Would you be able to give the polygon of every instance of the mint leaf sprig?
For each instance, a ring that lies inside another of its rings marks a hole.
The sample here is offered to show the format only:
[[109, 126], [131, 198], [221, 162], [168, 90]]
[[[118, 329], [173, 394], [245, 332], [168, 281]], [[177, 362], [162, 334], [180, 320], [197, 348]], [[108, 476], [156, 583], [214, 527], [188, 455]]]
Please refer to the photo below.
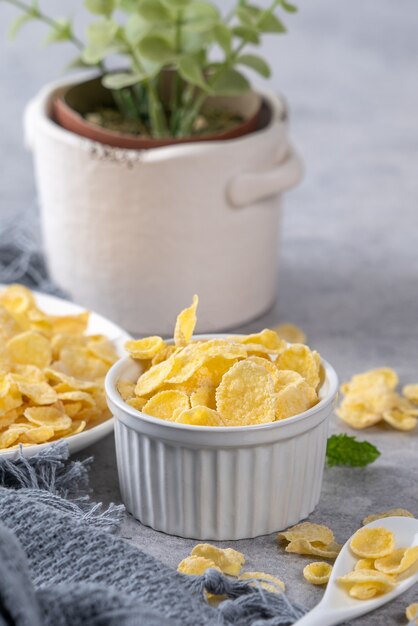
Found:
[[355, 437], [341, 433], [332, 436], [328, 439], [326, 453], [326, 459], [329, 467], [339, 466], [358, 467], [364, 467], [374, 462], [380, 456], [380, 452], [374, 445], [367, 441], [357, 441]]

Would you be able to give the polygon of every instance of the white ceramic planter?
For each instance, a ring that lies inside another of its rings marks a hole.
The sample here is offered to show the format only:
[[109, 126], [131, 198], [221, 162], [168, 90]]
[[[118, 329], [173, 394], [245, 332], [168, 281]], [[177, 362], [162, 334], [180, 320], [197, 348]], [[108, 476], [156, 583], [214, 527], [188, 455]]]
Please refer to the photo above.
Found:
[[52, 278], [78, 302], [103, 314], [137, 334], [171, 334], [174, 317], [190, 300], [193, 293], [198, 293], [201, 301], [200, 330], [212, 331], [235, 326], [258, 316], [272, 304], [276, 295], [278, 243], [281, 193], [298, 182], [301, 176], [301, 164], [288, 143], [283, 102], [275, 94], [263, 93], [273, 111], [271, 122], [265, 129], [238, 139], [219, 142], [203, 142], [140, 151], [111, 148], [66, 131], [50, 119], [50, 100], [67, 82], [60, 81], [46, 86], [28, 106], [25, 118], [26, 136], [34, 156], [45, 249]]
[[338, 387], [336, 372], [324, 361], [326, 378], [320, 394], [321, 401], [310, 410], [289, 419], [264, 425], [244, 427], [197, 427], [168, 422], [140, 413], [122, 401], [116, 389], [118, 379], [137, 380], [141, 367], [132, 359], [126, 357], [113, 366], [107, 376], [105, 385], [109, 406], [114, 415], [117, 462], [122, 499], [130, 513], [144, 524], [165, 533], [202, 540], [234, 540], [259, 536], [283, 529], [298, 522], [309, 515], [318, 503], [321, 489], [329, 421]]

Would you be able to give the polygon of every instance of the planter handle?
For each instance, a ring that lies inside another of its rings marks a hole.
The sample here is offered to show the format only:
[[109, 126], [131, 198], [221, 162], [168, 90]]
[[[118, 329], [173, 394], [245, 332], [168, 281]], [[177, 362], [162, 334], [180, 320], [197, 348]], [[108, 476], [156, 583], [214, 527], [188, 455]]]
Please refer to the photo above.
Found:
[[300, 181], [303, 173], [303, 169], [301, 159], [290, 146], [286, 145], [284, 151], [282, 149], [277, 162], [271, 169], [257, 172], [250, 172], [239, 174], [232, 178], [228, 184], [226, 192], [227, 198], [232, 207], [239, 208], [244, 207], [253, 203], [281, 193], [294, 186]]

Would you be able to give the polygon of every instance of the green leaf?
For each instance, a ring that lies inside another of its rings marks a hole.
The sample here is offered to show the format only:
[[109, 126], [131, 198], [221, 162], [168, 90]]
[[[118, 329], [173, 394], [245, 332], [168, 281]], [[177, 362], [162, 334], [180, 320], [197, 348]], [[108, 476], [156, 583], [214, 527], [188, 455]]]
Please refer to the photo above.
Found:
[[265, 78], [269, 78], [271, 75], [271, 70], [269, 66], [266, 61], [262, 58], [256, 55], [250, 54], [246, 54], [238, 57], [237, 62], [238, 64], [246, 66], [252, 69], [258, 73]]
[[253, 12], [249, 7], [245, 6], [241, 6], [236, 9], [236, 14], [240, 21], [243, 25], [248, 25], [253, 26], [255, 16]]
[[182, 57], [178, 62], [178, 70], [181, 77], [188, 83], [199, 87], [205, 90], [209, 89], [208, 85], [205, 80], [202, 70], [197, 60], [190, 56]]
[[144, 58], [142, 58], [141, 61], [142, 67], [145, 73], [149, 78], [153, 78], [157, 76], [159, 73], [161, 69], [161, 64]]
[[87, 34], [88, 42], [81, 54], [82, 60], [89, 65], [96, 65], [111, 54], [127, 54], [128, 49], [119, 28], [118, 23], [110, 19], [104, 19], [90, 25], [87, 30]]
[[258, 18], [263, 11], [264, 10], [255, 5], [245, 4], [246, 11], [250, 14], [254, 20]]
[[146, 21], [138, 15], [134, 14], [134, 15], [129, 16], [125, 24], [124, 30], [125, 36], [128, 42], [134, 47], [136, 47], [140, 40], [151, 31], [152, 26]]
[[115, 73], [109, 74], [103, 77], [102, 84], [107, 88], [113, 90], [117, 90], [137, 84], [141, 82], [148, 77], [144, 74], [142, 75], [138, 74], [126, 73], [122, 72], [120, 73]]
[[210, 82], [211, 93], [216, 95], [231, 96], [243, 93], [250, 89], [250, 84], [244, 75], [234, 69], [226, 68], [223, 72], [213, 79]]
[[181, 42], [182, 44], [182, 51], [188, 53], [192, 54], [196, 54], [200, 52], [205, 51], [206, 47], [214, 41], [213, 29], [203, 32], [196, 32], [192, 30], [183, 29], [182, 32]]
[[245, 26], [241, 25], [243, 26], [238, 26], [234, 27], [232, 31], [235, 36], [240, 38], [245, 42], [257, 45], [260, 41], [258, 30], [254, 27], [249, 26]]
[[9, 30], [9, 39], [14, 40], [20, 31], [23, 26], [29, 22], [38, 18], [40, 13], [35, 10], [37, 9], [32, 9], [30, 12], [19, 15], [12, 23]]
[[46, 38], [44, 39], [44, 43], [47, 44], [60, 42], [67, 41], [71, 41], [73, 37], [73, 33], [72, 24], [71, 20], [67, 19], [55, 19], [55, 27], [51, 27], [50, 31]]
[[81, 54], [81, 60], [88, 66], [94, 66], [98, 64], [103, 60], [110, 54], [116, 53], [119, 51], [118, 46], [100, 46], [96, 44], [92, 43], [87, 45], [84, 49]]
[[193, 0], [161, 0], [165, 3], [164, 4], [171, 8], [178, 9], [183, 9], [192, 3]]
[[286, 26], [273, 14], [267, 12], [261, 15], [257, 23], [259, 31], [265, 33], [286, 33]]
[[117, 8], [126, 13], [131, 14], [136, 12], [138, 7], [138, 0], [116, 0]]
[[326, 453], [327, 462], [330, 467], [337, 466], [363, 467], [375, 461], [380, 455], [379, 450], [373, 445], [366, 441], [357, 441], [355, 437], [349, 436], [345, 434], [333, 435], [328, 439]]
[[83, 59], [81, 55], [72, 59], [65, 67], [66, 70], [81, 69], [91, 67], [91, 64], [86, 63]]
[[85, 0], [84, 5], [87, 10], [92, 13], [97, 15], [101, 15], [106, 17], [110, 17], [115, 9], [115, 0]]
[[297, 7], [286, 0], [278, 0], [280, 1], [280, 5], [284, 8], [283, 9], [289, 13], [295, 13], [299, 10], [298, 9]]
[[89, 43], [93, 44], [98, 47], [103, 47], [107, 46], [113, 42], [119, 30], [119, 26], [117, 22], [111, 19], [103, 18], [102, 20], [91, 23], [87, 29], [87, 36]]
[[137, 8], [138, 14], [145, 20], [152, 23], [159, 23], [169, 21], [172, 19], [171, 13], [167, 7], [164, 3], [158, 0], [142, 0]]
[[195, 1], [182, 11], [182, 19], [184, 24], [183, 28], [190, 31], [199, 32], [204, 32], [213, 28], [220, 21], [220, 14], [217, 8], [208, 2]]
[[138, 47], [140, 52], [145, 58], [163, 65], [174, 61], [176, 54], [175, 50], [167, 39], [161, 36], [155, 35], [146, 35], [140, 42]]
[[224, 51], [228, 58], [231, 52], [232, 42], [232, 36], [231, 32], [227, 26], [223, 23], [219, 23], [214, 26], [213, 32], [215, 40], [218, 44]]

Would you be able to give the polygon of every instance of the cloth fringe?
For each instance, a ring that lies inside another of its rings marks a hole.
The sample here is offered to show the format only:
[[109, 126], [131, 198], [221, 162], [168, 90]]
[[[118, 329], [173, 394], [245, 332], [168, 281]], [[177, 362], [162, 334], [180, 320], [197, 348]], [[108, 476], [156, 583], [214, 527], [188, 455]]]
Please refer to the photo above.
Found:
[[254, 626], [288, 626], [294, 623], [304, 615], [306, 611], [296, 605], [292, 605], [284, 593], [269, 593], [255, 580], [256, 585], [250, 585], [246, 582], [227, 577], [214, 569], [209, 569], [196, 581], [196, 585], [200, 589], [200, 593], [207, 592], [214, 595], [226, 595], [229, 599], [222, 602], [218, 607], [225, 624], [250, 624]]
[[68, 444], [64, 441], [58, 441], [38, 452], [34, 457], [25, 458], [21, 447], [17, 460], [0, 459], [0, 487], [17, 490], [24, 489], [27, 495], [65, 512], [70, 513], [82, 521], [98, 529], [110, 532], [116, 532], [120, 527], [125, 509], [123, 505], [116, 505], [112, 504], [104, 511], [101, 503], [90, 503], [88, 470], [93, 458], [82, 461], [68, 461], [69, 453]]

